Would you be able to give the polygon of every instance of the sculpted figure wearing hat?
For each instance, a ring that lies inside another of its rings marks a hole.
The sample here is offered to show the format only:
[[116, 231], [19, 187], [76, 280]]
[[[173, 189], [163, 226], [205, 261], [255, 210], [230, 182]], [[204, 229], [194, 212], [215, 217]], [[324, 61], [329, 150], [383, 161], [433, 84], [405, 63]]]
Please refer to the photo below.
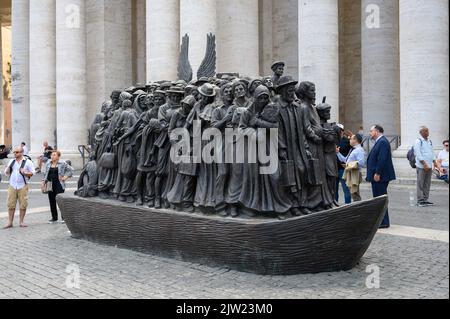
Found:
[[169, 208], [170, 205], [167, 199], [167, 194], [172, 187], [175, 177], [175, 168], [170, 158], [170, 153], [171, 145], [168, 131], [172, 116], [180, 109], [182, 100], [184, 96], [184, 90], [178, 87], [172, 87], [166, 91], [167, 95], [167, 103], [160, 107], [158, 117], [161, 131], [154, 145], [158, 148], [158, 163], [156, 172], [155, 191], [155, 208], [161, 208], [164, 203], [165, 208]]
[[272, 82], [275, 88], [278, 86], [280, 79], [283, 76], [285, 67], [285, 62], [279, 61], [277, 61], [273, 63], [271, 67], [272, 71], [273, 71]]
[[292, 201], [292, 207], [291, 211], [293, 215], [298, 216], [309, 214], [306, 189], [307, 181], [307, 164], [310, 156], [308, 144], [306, 142], [303, 132], [303, 127], [302, 116], [299, 104], [295, 102], [295, 87], [298, 82], [294, 80], [289, 76], [282, 76], [276, 89], [279, 96], [276, 102], [279, 110], [279, 154], [281, 170], [281, 185]]
[[[338, 168], [338, 164], [336, 160], [336, 146], [340, 144], [341, 128], [335, 123], [329, 123], [331, 116], [331, 110], [332, 106], [326, 103], [323, 103], [316, 106], [317, 111], [320, 118], [322, 129], [323, 127], [323, 133], [322, 133], [326, 174], [327, 183], [328, 187], [327, 191], [331, 194], [332, 198], [335, 198], [336, 188], [337, 183], [339, 175]], [[333, 203], [337, 206], [337, 202]]]
[[218, 171], [216, 183], [216, 209], [221, 216], [227, 216], [228, 214], [225, 199], [225, 194], [227, 181], [229, 172], [227, 163], [225, 165], [225, 154], [227, 151], [225, 141], [225, 129], [230, 126], [236, 106], [233, 103], [234, 98], [232, 90], [232, 83], [226, 83], [221, 86], [220, 91], [220, 101], [217, 102], [217, 107], [213, 110], [211, 126], [221, 131], [222, 135], [221, 156], [222, 154], [223, 163], [218, 163]]
[[[198, 208], [202, 211], [211, 213], [216, 211], [215, 190], [215, 186], [217, 175], [217, 164], [213, 163], [206, 163], [203, 160], [198, 166], [197, 184], [195, 193], [194, 206]], [[200, 99], [195, 105], [189, 116], [185, 127], [191, 130], [191, 136], [193, 135], [194, 121], [201, 123], [201, 134], [203, 135], [204, 131], [212, 127], [212, 115], [214, 108], [216, 93], [214, 86], [208, 83], [204, 83], [199, 89]], [[209, 141], [202, 141], [202, 148], [209, 144]]]
[[[167, 196], [168, 201], [178, 210], [186, 212], [193, 212], [194, 208], [193, 205], [195, 193], [196, 173], [196, 164], [190, 163], [181, 163], [177, 165], [176, 176], [171, 189], [168, 193]], [[173, 133], [177, 129], [181, 129], [185, 127], [187, 119], [196, 102], [195, 98], [192, 96], [188, 96], [181, 101], [181, 107], [172, 117], [169, 127], [169, 134], [171, 143], [174, 144], [183, 142], [182, 137]]]

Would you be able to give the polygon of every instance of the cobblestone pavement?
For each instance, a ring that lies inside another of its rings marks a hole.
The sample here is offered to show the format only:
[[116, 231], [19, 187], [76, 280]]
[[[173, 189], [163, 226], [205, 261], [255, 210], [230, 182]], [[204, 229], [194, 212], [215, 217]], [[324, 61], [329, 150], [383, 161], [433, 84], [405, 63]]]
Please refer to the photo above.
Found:
[[[300, 298], [449, 298], [449, 240], [438, 241], [383, 234], [379, 233], [357, 267], [350, 271], [345, 272], [290, 276], [261, 276], [183, 262], [100, 245], [72, 238], [65, 225], [48, 225], [49, 212], [45, 210], [47, 202], [44, 196], [35, 191], [30, 197], [32, 213], [27, 218], [29, 229], [14, 229], [0, 232], [0, 298], [236, 298], [240, 299], [265, 298], [285, 299]], [[396, 185], [390, 189], [392, 224], [445, 231], [449, 231], [449, 196], [448, 187], [433, 186], [432, 195], [437, 207], [422, 209], [409, 206], [409, 194], [415, 188]], [[6, 184], [1, 184], [0, 189], [0, 225], [5, 224]], [[79, 270], [80, 275], [79, 288], [75, 287], [70, 279]], [[371, 280], [379, 269], [379, 288], [370, 288], [376, 281]], [[369, 190], [366, 184], [362, 192], [366, 199], [369, 195]]]

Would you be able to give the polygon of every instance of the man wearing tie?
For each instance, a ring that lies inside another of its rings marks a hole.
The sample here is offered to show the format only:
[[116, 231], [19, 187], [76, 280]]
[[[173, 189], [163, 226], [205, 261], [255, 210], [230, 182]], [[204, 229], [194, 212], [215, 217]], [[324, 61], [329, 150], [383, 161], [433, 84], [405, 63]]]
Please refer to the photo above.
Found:
[[[380, 125], [376, 125], [371, 128], [370, 133], [371, 139], [376, 142], [367, 159], [367, 176], [366, 180], [372, 184], [372, 192], [374, 197], [386, 195], [389, 183], [397, 178], [396, 176], [392, 159], [392, 153], [389, 141], [388, 141], [384, 135], [384, 130]], [[390, 223], [388, 209], [381, 224], [380, 228], [390, 228]]]

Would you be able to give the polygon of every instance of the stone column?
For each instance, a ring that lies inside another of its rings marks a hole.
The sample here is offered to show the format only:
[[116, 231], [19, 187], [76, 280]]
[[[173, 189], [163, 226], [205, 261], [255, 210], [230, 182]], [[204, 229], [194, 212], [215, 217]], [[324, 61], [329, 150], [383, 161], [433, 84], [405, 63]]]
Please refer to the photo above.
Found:
[[402, 150], [412, 145], [419, 135], [419, 128], [424, 125], [430, 128], [430, 134], [436, 148], [442, 148], [441, 141], [449, 137], [449, 10], [449, 0], [434, 0], [430, 1], [412, 0], [400, 0], [400, 69], [401, 91], [401, 136]]
[[217, 6], [217, 19], [219, 24], [217, 41], [218, 49], [218, 72], [238, 72], [242, 75], [251, 76], [259, 75], [259, 21], [258, 0], [229, 0], [227, 1], [218, 1]]
[[87, 126], [86, 107], [87, 103], [86, 86], [86, 41], [85, 18], [85, 0], [56, 0], [56, 64], [57, 92], [56, 96], [57, 100], [57, 132], [58, 148], [66, 157], [70, 154], [77, 154], [78, 145], [83, 145], [87, 144]]
[[108, 99], [113, 89], [123, 89], [132, 85], [133, 80], [132, 51], [132, 14], [131, 1], [127, 0], [86, 0], [86, 16], [87, 80], [88, 106], [87, 110], [88, 126], [93, 121], [95, 116], [100, 110], [103, 102]]
[[147, 82], [159, 80], [175, 80], [177, 77], [177, 71], [180, 43], [180, 13], [179, 0], [147, 0], [146, 6], [147, 16]]
[[339, 0], [339, 27], [340, 31], [339, 38], [340, 46], [339, 61], [340, 73], [340, 95], [339, 100], [340, 122], [346, 125], [346, 129], [353, 131], [358, 133], [359, 127], [363, 124], [362, 116], [361, 71], [361, 1], [349, 0]]
[[29, 0], [13, 0], [12, 3], [12, 91], [12, 131], [13, 145], [19, 145], [22, 141], [30, 145], [30, 116], [29, 61], [29, 26], [30, 4]]
[[135, 83], [146, 84], [146, 0], [134, 0], [133, 3], [133, 67], [134, 71], [133, 74], [133, 78]]
[[53, 146], [56, 144], [56, 40], [56, 7], [55, 0], [30, 0], [30, 48], [29, 52], [30, 64], [30, 120], [31, 150], [32, 154], [39, 154], [42, 150], [42, 142], [46, 140]]
[[363, 126], [367, 133], [372, 125], [379, 124], [384, 127], [386, 135], [400, 135], [400, 95], [399, 62], [399, 44], [398, 34], [399, 30], [398, 17], [398, 1], [386, 0], [363, 0], [361, 9], [362, 13], [361, 25], [362, 63], [362, 92]]
[[[275, 0], [273, 3], [273, 61], [282, 61], [286, 62], [285, 74], [290, 75], [297, 79], [299, 70], [298, 57], [299, 59], [298, 51], [299, 45], [298, 41], [299, 19], [298, 14], [299, 12], [298, 7], [301, 1], [295, 0], [282, 0], [284, 1]], [[269, 74], [273, 73], [272, 72], [269, 67]]]
[[205, 56], [207, 40], [207, 34], [210, 33], [217, 34], [216, 0], [180, 0], [180, 39], [186, 34], [190, 36], [189, 58], [193, 71], [193, 77], [196, 78], [198, 69], [202, 62]]
[[259, 41], [260, 63], [260, 76], [271, 75], [271, 71], [270, 67], [274, 60], [273, 55], [273, 0], [259, 0]]
[[299, 3], [299, 75], [300, 81], [310, 81], [316, 83], [317, 95], [317, 104], [322, 101], [323, 96], [327, 96], [327, 101], [332, 107], [332, 121], [339, 121], [339, 34], [338, 11], [338, 0], [302, 0]]

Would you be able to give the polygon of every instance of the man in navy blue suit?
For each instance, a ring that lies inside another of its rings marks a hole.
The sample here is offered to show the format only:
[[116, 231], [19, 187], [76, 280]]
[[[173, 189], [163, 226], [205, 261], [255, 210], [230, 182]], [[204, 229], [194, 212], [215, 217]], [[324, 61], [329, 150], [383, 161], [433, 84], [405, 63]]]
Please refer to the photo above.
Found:
[[[375, 144], [367, 159], [367, 176], [366, 180], [372, 184], [372, 192], [374, 197], [378, 197], [387, 194], [388, 185], [392, 181], [396, 179], [396, 176], [392, 159], [392, 153], [389, 141], [387, 139], [384, 135], [384, 130], [380, 125], [376, 125], [371, 128], [370, 133], [371, 139], [375, 141]], [[380, 228], [390, 228], [390, 223], [388, 211], [387, 210]]]

